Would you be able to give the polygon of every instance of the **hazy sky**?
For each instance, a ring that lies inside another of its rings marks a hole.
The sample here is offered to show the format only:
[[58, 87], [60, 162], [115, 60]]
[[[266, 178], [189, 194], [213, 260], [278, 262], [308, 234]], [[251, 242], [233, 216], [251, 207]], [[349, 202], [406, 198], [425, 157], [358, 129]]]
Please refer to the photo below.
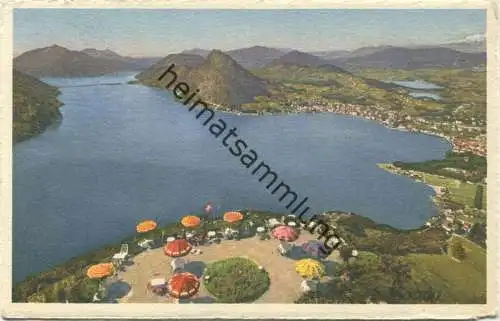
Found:
[[433, 44], [462, 40], [467, 36], [484, 35], [486, 27], [486, 10], [398, 10], [394, 9], [374, 10], [145, 10], [131, 9], [14, 9], [14, 53], [18, 54], [31, 49], [56, 44], [77, 50], [89, 47], [100, 49], [110, 49], [124, 55], [139, 56], [161, 56], [191, 48], [218, 49], [225, 50], [260, 45], [309, 51], [348, 49], [381, 44], [392, 45]]

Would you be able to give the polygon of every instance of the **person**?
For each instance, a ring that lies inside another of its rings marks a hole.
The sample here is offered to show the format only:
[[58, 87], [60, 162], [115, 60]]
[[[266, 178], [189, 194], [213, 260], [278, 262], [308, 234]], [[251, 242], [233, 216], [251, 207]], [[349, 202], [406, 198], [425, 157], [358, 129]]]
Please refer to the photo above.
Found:
[[301, 283], [301, 288], [302, 292], [306, 293], [311, 291], [311, 288], [310, 288], [308, 283], [307, 280], [304, 279]]
[[101, 300], [101, 299], [98, 292], [96, 292], [93, 297], [93, 302], [100, 302]]
[[280, 254], [284, 256], [287, 255], [287, 254], [289, 250], [289, 245], [286, 243], [282, 241], [281, 240], [278, 248], [280, 252]]

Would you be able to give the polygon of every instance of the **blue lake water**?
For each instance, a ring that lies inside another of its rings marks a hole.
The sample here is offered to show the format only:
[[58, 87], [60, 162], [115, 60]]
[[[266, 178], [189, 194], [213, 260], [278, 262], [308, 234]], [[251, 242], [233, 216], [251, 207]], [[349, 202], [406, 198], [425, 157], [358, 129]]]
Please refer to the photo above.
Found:
[[439, 85], [428, 82], [421, 80], [414, 80], [412, 81], [392, 81], [392, 83], [409, 88], [416, 89], [426, 90], [435, 89], [440, 89], [444, 88], [440, 86]]
[[437, 94], [433, 93], [425, 92], [410, 92], [409, 95], [416, 98], [430, 98], [436, 100], [440, 100], [441, 98], [441, 96]]
[[[62, 124], [33, 139], [17, 144], [14, 149], [13, 184], [13, 273], [15, 281], [91, 250], [133, 234], [138, 221], [150, 218], [159, 220], [160, 224], [176, 220], [189, 213], [199, 212], [208, 200], [221, 207], [221, 211], [243, 208], [251, 208], [284, 211], [284, 206], [245, 167], [195, 117], [194, 113], [174, 101], [169, 92], [139, 85], [129, 85], [73, 87], [68, 86], [121, 82], [132, 79], [132, 74], [106, 77], [73, 79], [45, 79], [52, 84], [62, 86], [60, 100], [64, 102]], [[435, 210], [430, 200], [432, 189], [405, 177], [393, 175], [378, 168], [376, 163], [396, 161], [419, 161], [442, 158], [450, 146], [442, 139], [427, 135], [390, 130], [374, 122], [332, 114], [303, 114], [260, 117], [217, 113], [228, 124], [228, 128], [237, 127], [237, 134], [300, 195], [309, 197], [309, 204], [313, 212], [335, 209], [355, 212], [396, 227], [409, 228], [420, 226]]]

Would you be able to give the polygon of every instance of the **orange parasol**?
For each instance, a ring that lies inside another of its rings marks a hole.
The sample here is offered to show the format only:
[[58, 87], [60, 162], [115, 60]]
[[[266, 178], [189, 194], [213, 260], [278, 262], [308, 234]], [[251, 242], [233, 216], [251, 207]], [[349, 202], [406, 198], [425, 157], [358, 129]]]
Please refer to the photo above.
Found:
[[194, 274], [187, 272], [176, 274], [169, 280], [168, 285], [169, 292], [171, 296], [178, 299], [183, 298], [188, 298], [193, 296], [197, 293], [200, 286], [200, 283], [198, 279]]
[[243, 220], [243, 214], [242, 214], [239, 212], [233, 211], [229, 211], [231, 212], [226, 212], [224, 215], [224, 221], [228, 222], [229, 223], [234, 223]]
[[189, 215], [182, 218], [181, 223], [184, 227], [191, 228], [195, 228], [199, 226], [201, 221], [199, 217], [191, 215]]
[[114, 267], [112, 263], [100, 263], [102, 264], [97, 264], [92, 266], [88, 268], [87, 272], [87, 276], [90, 278], [94, 279], [106, 277], [110, 275], [114, 272]]
[[157, 227], [157, 223], [155, 221], [151, 220], [147, 220], [140, 223], [136, 226], [136, 229], [138, 233], [145, 233], [153, 230]]
[[163, 249], [165, 254], [172, 257], [178, 257], [186, 255], [190, 252], [192, 248], [191, 244], [184, 239], [176, 239], [176, 240], [169, 242], [165, 244]]

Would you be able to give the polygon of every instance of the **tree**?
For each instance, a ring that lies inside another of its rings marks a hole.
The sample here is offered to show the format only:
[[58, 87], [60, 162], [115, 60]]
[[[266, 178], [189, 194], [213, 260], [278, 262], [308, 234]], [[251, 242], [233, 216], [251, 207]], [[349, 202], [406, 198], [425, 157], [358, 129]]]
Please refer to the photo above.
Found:
[[465, 259], [466, 255], [466, 252], [464, 247], [461, 241], [457, 240], [456, 239], [453, 243], [451, 248], [452, 252], [452, 256], [460, 260], [461, 260]]
[[339, 251], [340, 255], [342, 258], [344, 262], [348, 262], [348, 261], [351, 256], [351, 255], [353, 248], [351, 247], [341, 247]]
[[475, 223], [472, 227], [468, 235], [469, 239], [483, 247], [486, 247], [486, 224], [482, 223]]
[[482, 184], [478, 184], [476, 189], [476, 193], [474, 201], [474, 206], [479, 209], [482, 209], [483, 207], [483, 201], [484, 187]]

